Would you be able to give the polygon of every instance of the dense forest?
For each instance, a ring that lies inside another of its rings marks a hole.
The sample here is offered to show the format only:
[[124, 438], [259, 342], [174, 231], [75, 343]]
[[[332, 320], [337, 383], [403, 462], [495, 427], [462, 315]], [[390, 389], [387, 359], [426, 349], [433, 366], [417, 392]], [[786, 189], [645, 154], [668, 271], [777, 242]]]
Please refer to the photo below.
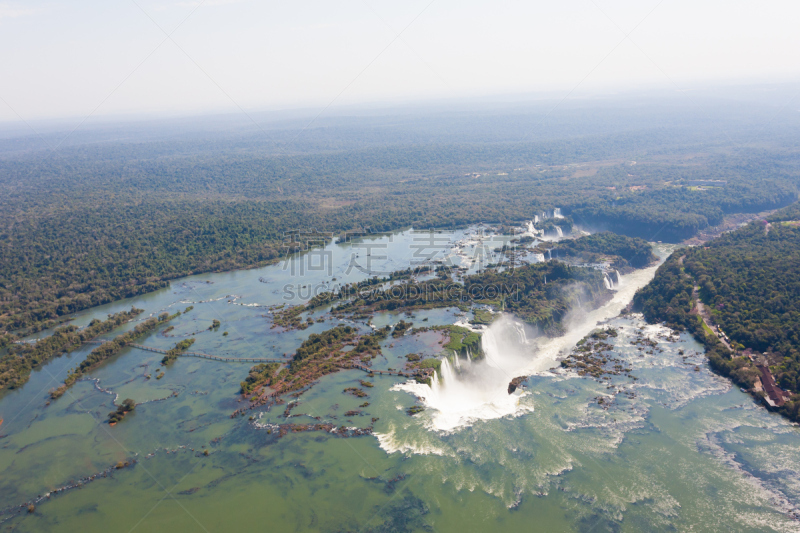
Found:
[[[730, 339], [735, 349], [751, 349], [758, 353], [767, 353], [771, 369], [780, 387], [797, 393], [800, 389], [800, 215], [800, 206], [795, 205], [776, 213], [768, 219], [751, 223], [735, 231], [727, 233], [703, 246], [676, 251], [658, 271], [653, 281], [636, 295], [635, 301], [649, 320], [664, 321], [672, 327], [691, 330], [701, 340], [707, 336], [694, 309], [693, 292], [696, 286], [700, 300], [709, 308], [711, 318]], [[748, 362], [716, 347], [710, 357], [715, 367], [745, 383], [753, 373]], [[800, 407], [800, 394], [782, 408], [795, 421]]]
[[[333, 313], [355, 313], [364, 315], [375, 311], [460, 306], [467, 306], [473, 303], [491, 303], [512, 313], [546, 333], [554, 335], [563, 333], [562, 320], [570, 310], [582, 305], [593, 308], [610, 295], [604, 286], [602, 273], [592, 268], [576, 267], [556, 260], [543, 263], [527, 264], [500, 272], [495, 269], [487, 269], [479, 273], [464, 277], [461, 283], [452, 281], [444, 269], [436, 279], [423, 281], [408, 281], [403, 284], [392, 286], [362, 284], [353, 290], [344, 291], [344, 295], [327, 293], [309, 302], [306, 308], [313, 308], [326, 301], [325, 296], [334, 301], [348, 297], [333, 307]], [[293, 309], [287, 309], [286, 313], [292, 314]]]
[[560, 256], [581, 256], [590, 260], [599, 256], [616, 256], [622, 258], [630, 267], [641, 268], [651, 263], [657, 259], [652, 251], [652, 246], [646, 241], [642, 239], [629, 237], [609, 232], [599, 232], [594, 234], [560, 242], [551, 249]]
[[[56, 151], [40, 151], [14, 139], [0, 142], [0, 333], [33, 331], [56, 324], [64, 316], [86, 308], [165, 287], [171, 279], [195, 273], [250, 267], [270, 263], [287, 251], [285, 233], [301, 228], [338, 233], [346, 230], [385, 231], [411, 226], [422, 228], [453, 228], [475, 223], [517, 224], [558, 206], [580, 226], [651, 240], [678, 241], [719, 223], [726, 213], [751, 212], [787, 205], [796, 199], [800, 156], [787, 142], [722, 150], [717, 139], [698, 144], [695, 128], [649, 128], [636, 118], [639, 129], [610, 131], [598, 120], [581, 132], [580, 121], [591, 122], [583, 115], [575, 114], [564, 125], [550, 124], [562, 137], [534, 135], [529, 142], [501, 135], [504, 128], [520, 124], [485, 118], [478, 122], [494, 142], [479, 142], [482, 132], [447, 133], [453, 129], [442, 123], [417, 132], [411, 120], [399, 141], [370, 122], [346, 121], [329, 131], [302, 132], [312, 136], [307, 143], [282, 144], [281, 139], [296, 139], [298, 132], [274, 133], [276, 141], [247, 137], [186, 136], [178, 140], [131, 139], [68, 145]], [[692, 187], [694, 180], [725, 179], [725, 187]], [[675, 118], [660, 115], [664, 124], [675, 124]], [[741, 126], [729, 135], [745, 134]], [[598, 115], [610, 120], [612, 112]]]

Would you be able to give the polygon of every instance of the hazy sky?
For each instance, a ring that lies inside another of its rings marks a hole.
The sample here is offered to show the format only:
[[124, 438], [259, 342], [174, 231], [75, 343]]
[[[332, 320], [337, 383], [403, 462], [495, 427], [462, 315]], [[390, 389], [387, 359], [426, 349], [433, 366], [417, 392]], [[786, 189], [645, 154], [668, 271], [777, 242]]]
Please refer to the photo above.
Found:
[[421, 99], [554, 91], [564, 95], [596, 90], [639, 88], [650, 85], [683, 88], [694, 83], [721, 80], [753, 82], [800, 79], [800, 3], [795, 1], [613, 0], [516, 1], [426, 0], [382, 1], [136, 0], [0, 1], [0, 121], [127, 114], [181, 114], [282, 108], [410, 101]]

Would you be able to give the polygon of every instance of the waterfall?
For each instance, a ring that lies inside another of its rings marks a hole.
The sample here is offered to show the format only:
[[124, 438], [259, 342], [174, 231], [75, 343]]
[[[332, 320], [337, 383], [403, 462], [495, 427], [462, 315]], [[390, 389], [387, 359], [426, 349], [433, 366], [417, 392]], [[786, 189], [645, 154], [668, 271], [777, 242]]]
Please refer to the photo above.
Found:
[[[533, 410], [533, 402], [522, 397], [529, 393], [522, 388], [509, 395], [507, 391], [510, 380], [515, 377], [530, 375], [556, 367], [559, 359], [601, 322], [617, 315], [631, 300], [637, 289], [645, 285], [652, 279], [657, 266], [635, 271], [627, 276], [624, 286], [619, 285], [612, 298], [598, 309], [575, 313], [563, 321], [567, 332], [562, 336], [553, 338], [539, 337], [529, 341], [524, 325], [504, 314], [488, 328], [482, 330], [481, 346], [484, 356], [468, 365], [463, 365], [460, 373], [454, 373], [447, 359], [443, 360], [439, 374], [435, 372], [430, 386], [411, 380], [395, 385], [392, 390], [408, 392], [416, 396], [429, 408], [422, 419], [430, 430], [451, 432], [480, 420], [487, 420], [520, 415]], [[604, 276], [609, 286], [611, 281]]]
[[556, 218], [563, 218], [562, 214], [561, 213], [561, 209], [559, 208], [555, 208], [554, 210], [553, 217]]
[[525, 325], [505, 315], [482, 331], [481, 346], [484, 356], [462, 365], [459, 371], [455, 372], [448, 358], [443, 359], [440, 367], [441, 379], [436, 374], [430, 386], [412, 381], [397, 385], [401, 389], [410, 392], [423, 399], [425, 404], [433, 408], [432, 428], [448, 431], [480, 419], [490, 419], [519, 414], [533, 410], [531, 405], [520, 405], [520, 398], [527, 393], [522, 388], [512, 394], [508, 394], [508, 385], [513, 377], [523, 375], [519, 371], [532, 361], [538, 358], [528, 337]]
[[442, 379], [441, 377], [443, 383], [451, 382], [456, 380], [456, 375], [449, 363], [448, 358], [443, 358], [441, 365]]
[[534, 215], [534, 221], [533, 219], [534, 224], [538, 224], [540, 220], [538, 215]]
[[605, 288], [610, 290], [613, 289], [613, 283], [610, 278], [607, 272], [603, 272], [603, 279], [605, 287]]
[[430, 388], [433, 397], [437, 397], [438, 398], [441, 387], [440, 382], [441, 378], [436, 370], [434, 370], [432, 376]]
[[562, 231], [561, 230], [561, 226], [556, 226], [556, 232], [560, 238], [564, 236], [564, 232]]
[[552, 259], [552, 249], [548, 249], [548, 253], [549, 259], [553, 260]]
[[617, 286], [621, 286], [622, 284], [622, 280], [621, 276], [617, 270], [614, 270], [614, 271], [616, 275], [616, 282]]
[[527, 224], [528, 232], [532, 234], [532, 235], [536, 233], [535, 232], [534, 222], [530, 221]]
[[514, 327], [517, 333], [518, 338], [518, 342], [523, 345], [525, 345], [529, 343], [524, 325], [520, 322], [515, 322]]

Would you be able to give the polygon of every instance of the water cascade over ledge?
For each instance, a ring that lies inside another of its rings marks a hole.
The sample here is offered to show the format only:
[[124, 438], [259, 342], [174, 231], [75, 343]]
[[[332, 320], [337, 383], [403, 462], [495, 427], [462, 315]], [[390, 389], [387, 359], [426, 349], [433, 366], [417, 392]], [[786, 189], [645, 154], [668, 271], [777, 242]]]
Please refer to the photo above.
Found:
[[[483, 359], [472, 360], [468, 358], [456, 359], [451, 363], [447, 358], [442, 362], [440, 374], [435, 375], [431, 385], [410, 381], [396, 385], [392, 390], [401, 390], [417, 396], [427, 408], [427, 427], [437, 431], [453, 431], [478, 421], [520, 415], [533, 410], [532, 401], [522, 399], [529, 393], [519, 389], [509, 395], [507, 386], [513, 378], [543, 372], [557, 366], [559, 359], [568, 353], [578, 341], [591, 332], [599, 323], [615, 316], [631, 301], [636, 291], [654, 277], [657, 265], [628, 274], [623, 284], [621, 276], [616, 272], [617, 282], [613, 285], [615, 292], [611, 300], [595, 310], [574, 309], [563, 321], [567, 331], [563, 336], [552, 338], [535, 336], [530, 328], [512, 316], [504, 315], [487, 328], [476, 330], [482, 333]], [[604, 278], [607, 287], [613, 283], [607, 274]]]

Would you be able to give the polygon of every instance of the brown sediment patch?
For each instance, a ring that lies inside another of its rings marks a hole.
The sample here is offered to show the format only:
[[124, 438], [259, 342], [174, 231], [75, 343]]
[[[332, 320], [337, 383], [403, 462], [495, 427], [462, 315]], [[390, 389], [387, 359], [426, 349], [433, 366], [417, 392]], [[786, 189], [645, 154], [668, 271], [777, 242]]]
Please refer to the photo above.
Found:
[[584, 168], [576, 171], [572, 174], [572, 178], [577, 178], [590, 177], [596, 175], [599, 169], [595, 167], [596, 168]]
[[336, 199], [328, 198], [330, 199], [325, 199], [319, 202], [319, 206], [324, 209], [335, 209], [352, 205], [357, 202], [354, 200], [350, 200]]

